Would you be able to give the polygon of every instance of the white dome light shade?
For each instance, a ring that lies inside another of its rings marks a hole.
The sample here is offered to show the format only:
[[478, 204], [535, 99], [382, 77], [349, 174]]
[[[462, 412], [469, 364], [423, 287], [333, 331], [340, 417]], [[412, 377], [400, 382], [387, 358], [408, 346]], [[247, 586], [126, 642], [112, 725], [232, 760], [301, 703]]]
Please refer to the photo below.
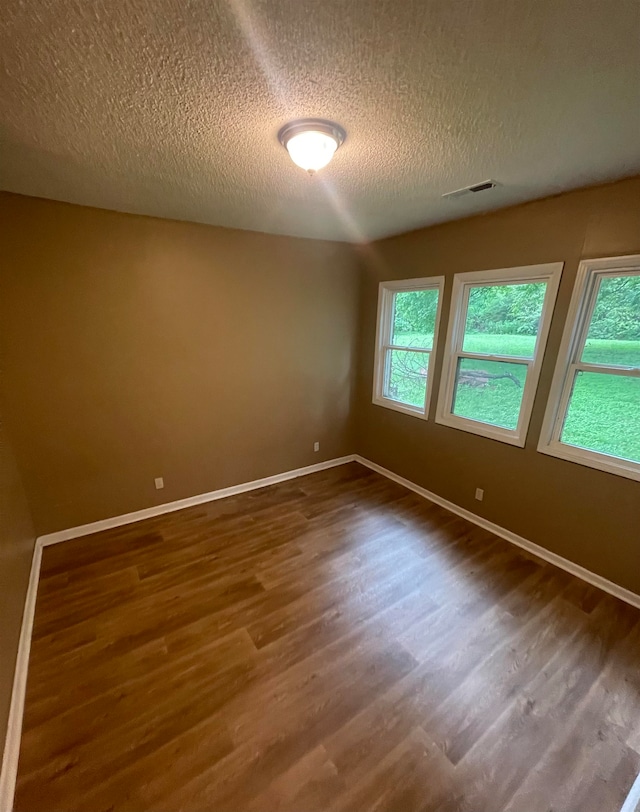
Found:
[[279, 139], [286, 148], [293, 162], [298, 166], [311, 174], [326, 166], [331, 160], [335, 152], [344, 140], [345, 133], [338, 125], [320, 120], [308, 119], [286, 124], [279, 133]]
[[293, 162], [306, 171], [314, 172], [326, 166], [331, 160], [338, 146], [337, 142], [332, 136], [316, 131], [306, 131], [293, 136], [288, 140], [286, 147]]

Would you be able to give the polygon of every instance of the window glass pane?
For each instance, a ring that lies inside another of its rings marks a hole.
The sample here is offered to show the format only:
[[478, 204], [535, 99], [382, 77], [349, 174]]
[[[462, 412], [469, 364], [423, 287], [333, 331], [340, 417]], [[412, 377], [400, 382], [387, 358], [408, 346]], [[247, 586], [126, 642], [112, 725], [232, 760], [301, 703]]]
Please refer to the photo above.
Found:
[[517, 428], [527, 371], [527, 365], [500, 361], [485, 361], [473, 359], [459, 358], [457, 368], [454, 394], [453, 413], [459, 416], [513, 430]]
[[588, 363], [622, 366], [640, 367], [640, 275], [632, 276], [602, 277], [586, 341], [581, 360]]
[[640, 378], [592, 372], [577, 372], [560, 440], [564, 443], [634, 461], [640, 463]]
[[424, 409], [425, 401], [427, 376], [430, 357], [430, 353], [424, 353], [399, 350], [387, 350], [387, 361], [388, 366], [385, 384], [384, 396], [403, 403]]
[[437, 288], [428, 290], [399, 292], [394, 295], [394, 305], [391, 343], [400, 346], [410, 346], [431, 349], [433, 344], [439, 292]]
[[463, 350], [469, 352], [533, 358], [547, 285], [545, 282], [474, 286], [470, 289], [463, 343]]

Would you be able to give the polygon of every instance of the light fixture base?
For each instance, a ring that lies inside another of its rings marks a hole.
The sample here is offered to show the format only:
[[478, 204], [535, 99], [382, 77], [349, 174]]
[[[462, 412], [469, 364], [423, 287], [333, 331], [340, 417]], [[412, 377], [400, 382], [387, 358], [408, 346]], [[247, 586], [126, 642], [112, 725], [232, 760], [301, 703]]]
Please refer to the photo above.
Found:
[[346, 138], [346, 133], [344, 129], [334, 122], [317, 118], [304, 118], [295, 120], [284, 125], [278, 132], [278, 139], [282, 145], [286, 148], [288, 141], [294, 136], [302, 132], [311, 131], [320, 132], [328, 135], [335, 139], [338, 148], [340, 147]]
[[278, 134], [279, 141], [284, 146], [293, 162], [311, 176], [328, 164], [337, 150], [345, 140], [346, 134], [343, 128], [333, 122], [322, 119], [307, 118], [293, 121], [288, 123], [281, 128]]

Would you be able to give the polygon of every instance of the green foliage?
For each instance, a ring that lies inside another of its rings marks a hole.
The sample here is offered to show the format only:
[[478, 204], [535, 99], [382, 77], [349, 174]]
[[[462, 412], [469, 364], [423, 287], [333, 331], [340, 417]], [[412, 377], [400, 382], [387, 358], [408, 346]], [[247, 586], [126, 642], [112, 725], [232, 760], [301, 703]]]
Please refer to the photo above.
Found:
[[[617, 375], [590, 374], [578, 376], [563, 436], [568, 443], [640, 461], [640, 381]], [[464, 345], [464, 351], [532, 358], [546, 290], [546, 283], [524, 283], [473, 287], [470, 291]], [[640, 367], [640, 275], [602, 278], [582, 361], [625, 367]], [[437, 309], [437, 290], [396, 293], [393, 323], [393, 344], [406, 347], [408, 351], [394, 351], [389, 372], [387, 396], [419, 407], [424, 403], [428, 354], [409, 351], [411, 347], [429, 349], [432, 345]], [[459, 375], [453, 407], [456, 414], [495, 425], [516, 428], [526, 368], [521, 364], [470, 359], [465, 361]]]
[[[577, 380], [562, 438], [568, 443], [640, 462], [640, 379], [625, 376], [589, 373], [582, 373]], [[494, 425], [516, 428], [526, 372], [524, 364], [474, 359], [464, 361], [456, 391], [454, 413]], [[399, 401], [419, 406], [424, 403], [428, 354], [408, 351], [395, 351], [386, 395]], [[528, 335], [503, 335], [469, 334], [465, 346], [469, 352], [492, 353], [509, 356], [531, 356], [535, 339]], [[640, 340], [618, 340], [588, 339], [588, 360], [619, 366], [640, 366]], [[399, 343], [409, 348], [429, 345], [431, 334], [405, 333]], [[474, 380], [468, 371], [489, 373], [485, 380]]]
[[397, 293], [394, 298], [393, 336], [395, 341], [399, 334], [410, 333], [434, 336], [438, 299], [438, 290], [426, 290], [424, 291], [410, 291]]
[[429, 354], [397, 350], [392, 350], [390, 354], [390, 360], [387, 396], [400, 402], [419, 407], [424, 407], [429, 359]]
[[640, 462], [640, 379], [617, 375], [580, 372], [576, 378], [568, 411], [561, 438], [565, 442], [584, 448]]
[[[496, 335], [536, 335], [541, 314], [546, 287], [546, 283], [527, 283], [481, 286], [471, 288], [466, 326], [469, 333]], [[610, 277], [602, 280], [588, 338], [599, 339], [640, 340], [640, 275], [623, 277]], [[433, 334], [437, 308], [437, 291], [413, 291], [396, 294], [394, 317], [394, 340], [404, 333]]]
[[470, 292], [466, 328], [470, 333], [487, 334], [536, 335], [541, 315], [546, 288], [546, 283], [528, 283], [481, 286], [472, 288]]
[[601, 282], [589, 332], [589, 339], [600, 339], [640, 340], [640, 275], [623, 277], [605, 277]]
[[[458, 369], [454, 400], [453, 413], [459, 416], [514, 430], [517, 428], [527, 369], [526, 365], [522, 364], [471, 359], [461, 359]], [[479, 374], [483, 372], [487, 373], [487, 379], [473, 377], [473, 373]]]

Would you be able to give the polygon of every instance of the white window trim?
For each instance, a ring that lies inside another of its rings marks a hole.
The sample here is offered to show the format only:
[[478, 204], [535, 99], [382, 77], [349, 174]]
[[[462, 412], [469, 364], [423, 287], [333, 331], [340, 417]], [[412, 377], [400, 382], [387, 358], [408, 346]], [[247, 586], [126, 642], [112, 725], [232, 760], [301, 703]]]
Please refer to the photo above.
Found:
[[[374, 368], [373, 396], [372, 400], [374, 404], [427, 420], [433, 384], [435, 362], [444, 288], [444, 276], [403, 280], [383, 281], [379, 286]], [[393, 313], [393, 297], [395, 293], [438, 289], [438, 300], [432, 349], [424, 350], [407, 347], [396, 347], [390, 343], [392, 326], [391, 321]], [[391, 349], [400, 349], [424, 352], [430, 356], [424, 408], [415, 407], [384, 396], [385, 364], [387, 353]]]
[[[622, 271], [640, 270], [640, 254], [627, 256], [585, 260], [580, 263], [565, 326], [537, 451], [566, 460], [640, 481], [640, 464], [598, 452], [580, 448], [560, 442], [559, 437], [564, 421], [572, 386], [575, 368], [588, 369], [589, 365], [576, 360], [581, 355], [595, 305], [595, 294], [600, 278], [609, 275], [618, 275]], [[620, 375], [621, 368], [597, 364], [595, 368]], [[622, 368], [628, 377], [640, 377], [640, 369]]]
[[[525, 445], [526, 438], [562, 270], [563, 262], [455, 274], [450, 314], [436, 417], [437, 423], [521, 447]], [[469, 292], [470, 288], [479, 285], [502, 284], [510, 282], [535, 282], [546, 281], [547, 286], [533, 359], [511, 356], [475, 354], [462, 351]], [[452, 407], [458, 356], [467, 357], [480, 357], [493, 361], [508, 361], [527, 364], [528, 368], [518, 423], [515, 431], [453, 414]]]

